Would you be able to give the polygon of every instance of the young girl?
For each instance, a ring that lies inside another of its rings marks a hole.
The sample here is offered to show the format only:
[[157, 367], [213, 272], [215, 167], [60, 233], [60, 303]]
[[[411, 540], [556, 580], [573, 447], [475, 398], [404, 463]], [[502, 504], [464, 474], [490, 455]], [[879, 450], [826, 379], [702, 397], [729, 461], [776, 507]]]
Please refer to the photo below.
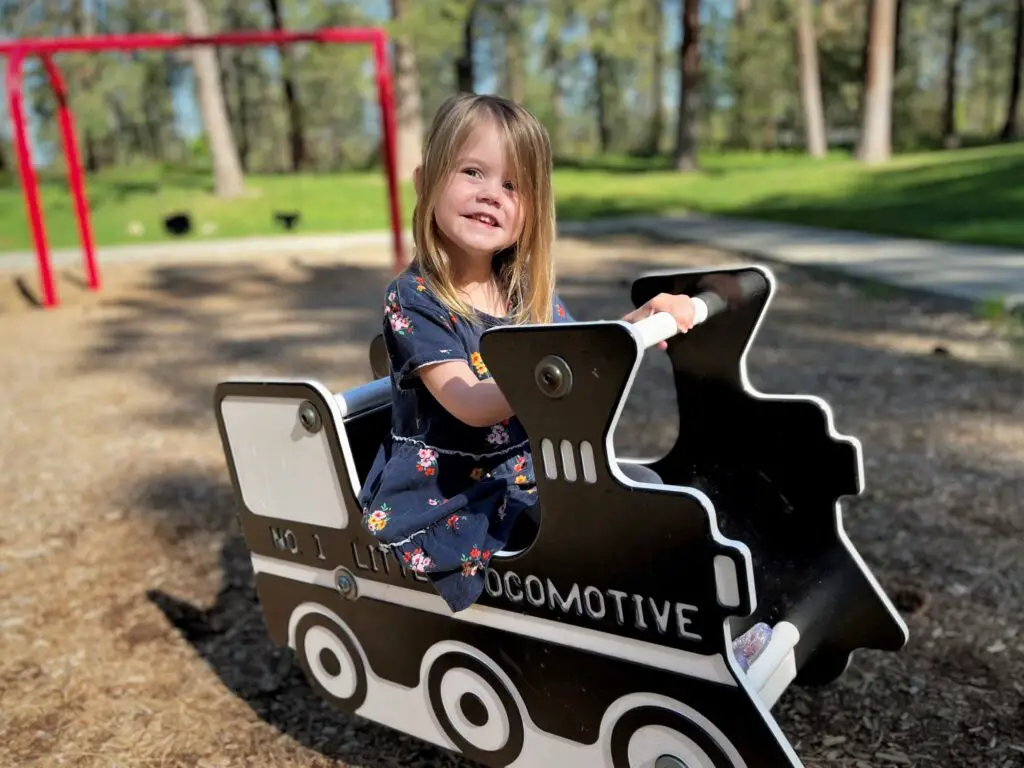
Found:
[[[453, 612], [471, 606], [481, 594], [490, 554], [503, 548], [518, 515], [537, 502], [537, 489], [528, 437], [490, 374], [478, 348], [482, 331], [499, 324], [569, 322], [573, 319], [556, 293], [552, 252], [555, 224], [551, 177], [552, 160], [547, 132], [534, 116], [514, 102], [488, 95], [462, 95], [449, 99], [436, 114], [425, 143], [423, 161], [415, 173], [417, 201], [413, 216], [415, 258], [409, 268], [386, 287], [384, 312], [384, 338], [390, 360], [393, 402], [392, 433], [381, 449], [363, 487], [360, 500], [367, 529], [411, 569], [428, 575]], [[689, 297], [661, 295], [623, 318], [631, 323], [661, 310], [672, 313], [683, 333], [693, 325], [694, 309]]]

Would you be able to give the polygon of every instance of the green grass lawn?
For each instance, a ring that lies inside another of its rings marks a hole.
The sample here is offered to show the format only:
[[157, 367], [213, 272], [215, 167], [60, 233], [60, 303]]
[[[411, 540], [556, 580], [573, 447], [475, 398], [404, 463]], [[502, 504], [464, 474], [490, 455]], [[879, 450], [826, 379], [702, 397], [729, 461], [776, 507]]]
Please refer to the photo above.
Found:
[[[802, 156], [704, 153], [701, 173], [681, 176], [662, 162], [612, 158], [560, 165], [554, 177], [560, 219], [595, 219], [621, 215], [670, 213], [687, 210], [909, 236], [1024, 247], [1024, 143], [900, 156], [883, 168], [867, 168], [840, 154], [816, 162]], [[249, 176], [249, 194], [245, 199], [226, 202], [212, 197], [208, 174], [174, 174], [161, 179], [151, 170], [110, 172], [89, 178], [88, 191], [97, 243], [114, 244], [170, 239], [161, 229], [164, 214], [182, 209], [192, 212], [197, 229], [190, 238], [251, 236], [283, 232], [273, 221], [273, 210], [302, 210], [300, 233], [380, 230], [388, 226], [387, 195], [382, 172], [322, 176]], [[75, 246], [78, 239], [72, 204], [63, 177], [50, 177], [41, 186], [51, 247]], [[31, 240], [17, 178], [0, 179], [0, 251], [31, 248]], [[402, 185], [403, 223], [409, 220], [414, 199], [410, 185]], [[129, 234], [129, 223], [142, 222], [146, 232], [140, 237]], [[209, 235], [197, 231], [205, 225], [216, 228]]]

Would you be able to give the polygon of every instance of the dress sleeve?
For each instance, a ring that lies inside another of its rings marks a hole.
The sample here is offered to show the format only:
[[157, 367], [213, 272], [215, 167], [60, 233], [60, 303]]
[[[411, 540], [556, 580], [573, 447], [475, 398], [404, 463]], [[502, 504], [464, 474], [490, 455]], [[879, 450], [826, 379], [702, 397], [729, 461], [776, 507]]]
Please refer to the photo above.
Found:
[[552, 311], [554, 323], [576, 322], [570, 313], [567, 306], [557, 293], [553, 295]]
[[428, 293], [422, 283], [413, 276], [403, 275], [389, 285], [386, 294], [384, 310], [384, 339], [392, 369], [400, 387], [406, 386], [420, 368], [432, 363], [454, 360], [468, 361], [465, 346], [454, 328], [454, 321], [445, 307]]

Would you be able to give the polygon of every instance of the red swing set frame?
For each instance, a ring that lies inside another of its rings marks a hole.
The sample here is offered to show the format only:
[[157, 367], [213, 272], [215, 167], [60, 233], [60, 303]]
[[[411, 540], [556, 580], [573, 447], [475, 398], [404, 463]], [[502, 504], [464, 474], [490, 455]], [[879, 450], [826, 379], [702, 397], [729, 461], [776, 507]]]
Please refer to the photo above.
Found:
[[99, 291], [100, 283], [88, 202], [79, 157], [73, 113], [68, 102], [66, 85], [52, 56], [62, 52], [95, 52], [117, 50], [174, 49], [199, 45], [221, 45], [234, 46], [286, 44], [304, 42], [331, 44], [369, 44], [373, 47], [382, 128], [383, 152], [391, 219], [395, 269], [399, 269], [404, 261], [396, 166], [396, 124], [393, 89], [387, 46], [388, 35], [380, 28], [328, 28], [297, 32], [270, 30], [247, 31], [198, 36], [159, 33], [20, 40], [0, 44], [0, 56], [7, 56], [6, 80], [14, 138], [24, 198], [35, 247], [44, 307], [56, 307], [59, 302], [54, 282], [37, 179], [27, 132], [22, 89], [22, 64], [28, 56], [38, 56], [42, 61], [58, 106], [58, 114], [68, 175], [68, 184], [74, 203], [82, 248], [87, 284], [90, 290]]

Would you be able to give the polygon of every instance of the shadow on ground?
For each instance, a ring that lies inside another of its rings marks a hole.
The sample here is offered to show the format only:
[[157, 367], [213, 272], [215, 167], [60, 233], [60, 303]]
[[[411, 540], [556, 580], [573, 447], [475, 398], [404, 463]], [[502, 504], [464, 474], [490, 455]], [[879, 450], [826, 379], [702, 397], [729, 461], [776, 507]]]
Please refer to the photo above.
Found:
[[[818, 394], [832, 405], [839, 431], [860, 436], [865, 447], [869, 491], [847, 505], [846, 528], [883, 585], [906, 608], [913, 638], [904, 654], [860, 654], [840, 683], [823, 690], [792, 689], [775, 714], [809, 765], [830, 760], [822, 736], [843, 734], [845, 754], [872, 754], [881, 747], [939, 762], [994, 754], [1018, 726], [1020, 655], [984, 651], [1021, 597], [1021, 463], [1015, 455], [1000, 456], [986, 440], [978, 419], [999, 422], [1013, 413], [1019, 398], [1020, 368], [1004, 363], [978, 363], [927, 349], [964, 331], [962, 316], [939, 317], [909, 302], [873, 300], [813, 281], [801, 272], [776, 269], [782, 289], [748, 359], [751, 381], [765, 392]], [[363, 720], [343, 716], [321, 701], [304, 681], [290, 653], [270, 645], [253, 589], [248, 554], [237, 530], [233, 500], [213, 425], [212, 390], [217, 381], [238, 369], [270, 375], [318, 377], [340, 390], [369, 379], [366, 346], [379, 327], [381, 291], [387, 272], [297, 262], [281, 273], [254, 265], [158, 269], [140, 298], [122, 303], [103, 322], [103, 341], [80, 361], [83, 372], [130, 366], [142, 373], [163, 404], [142, 417], [147, 429], [204, 428], [211, 441], [200, 468], [140, 476], [133, 493], [135, 514], [161, 521], [153, 530], [172, 553], [200, 532], [220, 534], [220, 589], [212, 606], [200, 607], [153, 589], [146, 595], [234, 694], [274, 728], [323, 755], [375, 768], [396, 763], [392, 756], [415, 754], [423, 765], [470, 765], [444, 752]], [[653, 355], [646, 359], [618, 429], [617, 450], [627, 454], [663, 450], [679, 431], [666, 360]], [[618, 317], [628, 309], [628, 272], [596, 278], [571, 273], [561, 281], [563, 296], [578, 320]], [[900, 351], [885, 334], [917, 339], [925, 352]], [[628, 269], [664, 268], [654, 262], [631, 265]], [[976, 706], [982, 690], [987, 707]]]
[[369, 340], [380, 331], [383, 289], [391, 275], [386, 270], [308, 263], [296, 258], [287, 267], [275, 268], [257, 262], [153, 268], [144, 284], [128, 298], [105, 301], [106, 308], [97, 337], [99, 341], [82, 356], [77, 372], [86, 373], [128, 365], [144, 376], [165, 406], [144, 416], [148, 427], [154, 429], [211, 423], [214, 386], [226, 377], [258, 374], [283, 377], [315, 377], [338, 389], [369, 377]]

